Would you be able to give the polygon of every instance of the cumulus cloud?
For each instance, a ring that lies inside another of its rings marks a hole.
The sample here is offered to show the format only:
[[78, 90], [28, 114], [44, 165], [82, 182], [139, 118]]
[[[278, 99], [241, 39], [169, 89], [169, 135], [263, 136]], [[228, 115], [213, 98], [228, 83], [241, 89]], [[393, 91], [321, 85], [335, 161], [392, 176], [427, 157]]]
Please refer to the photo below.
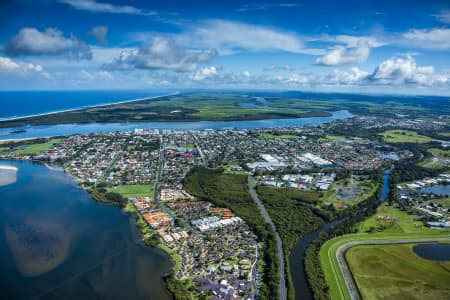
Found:
[[271, 51], [275, 50], [296, 53], [302, 53], [303, 49], [303, 44], [300, 38], [294, 33], [280, 31], [271, 28], [244, 23], [225, 20], [208, 20], [194, 26], [186, 32], [175, 37], [177, 42], [188, 47], [210, 48], [219, 49], [220, 54], [227, 53], [234, 53], [242, 50], [257, 51]]
[[446, 50], [450, 49], [450, 29], [440, 28], [434, 28], [432, 29], [413, 29], [407, 32], [402, 35], [408, 45], [413, 46], [418, 48], [431, 49], [442, 50]]
[[205, 67], [199, 70], [192, 74], [191, 79], [196, 80], [194, 81], [204, 80], [204, 79], [213, 77], [217, 75], [217, 69], [213, 66], [209, 66], [211, 67]]
[[443, 23], [450, 24], [450, 10], [444, 10], [439, 13], [435, 15], [434, 15], [438, 21], [439, 21]]
[[316, 59], [315, 63], [319, 65], [330, 66], [337, 66], [349, 64], [353, 64], [365, 62], [369, 56], [372, 48], [383, 46], [385, 44], [372, 37], [360, 37], [343, 35], [332, 37], [325, 37], [324, 40], [326, 41], [340, 43], [340, 44], [335, 46], [324, 55]]
[[78, 10], [82, 10], [91, 12], [110, 13], [119, 14], [142, 15], [155, 15], [158, 14], [154, 11], [144, 10], [133, 6], [125, 5], [116, 5], [104, 2], [100, 2], [92, 0], [59, 0], [59, 2], [69, 5], [74, 8]]
[[190, 51], [177, 45], [173, 40], [161, 37], [154, 37], [152, 44], [140, 48], [129, 52], [122, 53], [120, 57], [115, 59], [110, 63], [102, 65], [104, 70], [131, 70], [135, 69], [150, 70], [162, 70], [185, 71], [192, 71], [196, 69], [198, 64], [212, 60], [218, 54], [216, 50]]
[[316, 59], [315, 63], [320, 65], [329, 66], [338, 66], [348, 64], [362, 63], [362, 62], [366, 61], [370, 53], [370, 48], [366, 47], [352, 48], [348, 49], [344, 47], [338, 47], [332, 50], [331, 50], [323, 56]]
[[89, 33], [90, 35], [94, 36], [94, 37], [99, 44], [103, 45], [107, 44], [107, 39], [108, 27], [106, 26], [94, 26]]
[[267, 74], [259, 75], [253, 75], [248, 72], [233, 72], [229, 73], [221, 72], [215, 72], [213, 76], [201, 76], [204, 74], [209, 74], [211, 70], [205, 68], [192, 74], [190, 78], [199, 81], [204, 81], [208, 83], [212, 83], [218, 86], [255, 86], [274, 87], [278, 88], [283, 87], [301, 88], [310, 87], [366, 87], [384, 86], [395, 87], [445, 87], [450, 83], [450, 79], [448, 75], [442, 74], [436, 74], [434, 68], [430, 66], [418, 66], [413, 57], [409, 55], [401, 58], [391, 58], [382, 62], [370, 73], [355, 67], [345, 70], [336, 68], [333, 71], [321, 74], [315, 73], [294, 73], [283, 75], [271, 75]]
[[368, 78], [372, 82], [380, 84], [394, 84], [398, 85], [403, 84], [413, 84], [427, 86], [448, 81], [446, 77], [441, 75], [436, 75], [433, 66], [417, 66], [416, 62], [411, 55], [408, 55], [404, 58], [391, 58], [382, 62]]
[[0, 73], [3, 73], [17, 75], [40, 74], [45, 78], [49, 78], [51, 76], [46, 72], [44, 72], [44, 68], [41, 65], [37, 64], [22, 62], [18, 62], [6, 57], [0, 57]]
[[42, 55], [67, 55], [70, 57], [78, 59], [83, 59], [92, 60], [92, 53], [90, 47], [83, 41], [72, 35], [69, 37], [64, 37], [62, 32], [54, 28], [48, 28], [43, 31], [42, 32], [34, 28], [22, 28], [19, 32], [5, 47], [5, 51], [9, 56]]

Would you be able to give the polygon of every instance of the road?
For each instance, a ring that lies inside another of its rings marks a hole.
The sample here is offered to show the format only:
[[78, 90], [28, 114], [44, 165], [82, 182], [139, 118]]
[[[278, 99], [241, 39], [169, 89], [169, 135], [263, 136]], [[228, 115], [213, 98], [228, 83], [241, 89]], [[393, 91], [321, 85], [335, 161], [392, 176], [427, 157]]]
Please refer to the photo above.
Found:
[[336, 252], [336, 258], [343, 276], [349, 293], [352, 300], [357, 300], [362, 299], [358, 289], [344, 257], [347, 250], [355, 246], [362, 245], [372, 245], [395, 244], [418, 243], [448, 241], [450, 240], [450, 238], [428, 238], [426, 239], [416, 239], [394, 240], [376, 240], [360, 241], [350, 242], [343, 245], [338, 248]]
[[200, 146], [199, 140], [195, 134], [192, 134], [193, 138], [194, 138], [196, 147], [199, 152], [200, 155], [202, 159], [204, 167], [208, 168], [208, 162], [207, 158], [204, 154]]
[[280, 278], [279, 282], [280, 296], [281, 300], [286, 300], [287, 298], [286, 290], [285, 271], [285, 267], [284, 252], [283, 252], [281, 239], [276, 229], [276, 227], [259, 198], [258, 197], [254, 188], [254, 179], [250, 174], [248, 177], [248, 185], [250, 193], [264, 219], [270, 225], [274, 231], [276, 239], [278, 256], [279, 260], [279, 268]]

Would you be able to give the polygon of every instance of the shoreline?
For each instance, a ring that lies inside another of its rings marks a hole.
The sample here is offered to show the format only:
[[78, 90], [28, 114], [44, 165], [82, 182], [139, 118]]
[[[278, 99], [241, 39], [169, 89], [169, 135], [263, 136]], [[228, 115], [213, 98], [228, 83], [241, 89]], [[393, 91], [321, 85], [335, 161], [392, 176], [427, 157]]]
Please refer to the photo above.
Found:
[[18, 168], [14, 166], [8, 165], [0, 165], [0, 170], [15, 171], [17, 172], [18, 170]]
[[107, 106], [123, 104], [136, 102], [146, 100], [158, 99], [159, 98], [171, 96], [181, 94], [179, 93], [181, 92], [178, 91], [167, 94], [154, 96], [134, 99], [119, 101], [120, 102], [116, 102], [101, 104], [95, 104], [95, 105], [76, 108], [67, 109], [49, 112], [43, 113], [34, 114], [22, 116], [16, 116], [10, 117], [0, 118], [0, 122], [7, 121], [13, 121], [30, 118], [36, 117], [40, 117], [50, 115], [61, 113], [71, 112], [86, 109], [105, 107]]

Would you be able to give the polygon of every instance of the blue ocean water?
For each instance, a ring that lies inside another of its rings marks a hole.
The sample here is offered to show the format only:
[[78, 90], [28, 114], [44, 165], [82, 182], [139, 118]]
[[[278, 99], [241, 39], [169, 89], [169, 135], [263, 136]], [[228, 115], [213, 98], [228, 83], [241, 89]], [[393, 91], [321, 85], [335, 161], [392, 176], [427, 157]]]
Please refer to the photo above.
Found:
[[96, 91], [0, 91], [0, 118], [23, 116], [52, 112], [63, 110], [80, 108], [112, 103], [140, 98], [162, 95], [170, 93], [172, 91], [154, 90], [115, 90], [102, 91], [98, 90]]

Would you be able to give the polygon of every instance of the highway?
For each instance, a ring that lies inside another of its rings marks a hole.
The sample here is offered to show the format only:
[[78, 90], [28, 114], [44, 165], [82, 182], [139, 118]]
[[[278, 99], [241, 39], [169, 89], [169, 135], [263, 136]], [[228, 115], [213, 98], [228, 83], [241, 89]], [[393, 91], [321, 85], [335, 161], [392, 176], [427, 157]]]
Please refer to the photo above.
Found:
[[283, 252], [281, 238], [280, 238], [275, 225], [271, 219], [264, 206], [258, 197], [254, 188], [254, 179], [250, 174], [248, 177], [248, 185], [250, 193], [258, 208], [266, 222], [271, 226], [275, 233], [279, 263], [279, 269], [280, 277], [279, 284], [280, 296], [281, 300], [286, 300], [287, 298], [286, 290], [284, 253]]
[[362, 298], [352, 276], [347, 263], [345, 259], [345, 252], [349, 249], [355, 246], [362, 245], [372, 245], [395, 244], [418, 243], [434, 242], [445, 241], [449, 241], [450, 238], [428, 238], [426, 239], [416, 239], [394, 240], [374, 240], [360, 241], [350, 242], [343, 245], [338, 248], [336, 252], [336, 258], [343, 276], [349, 293], [352, 300], [358, 300]]

